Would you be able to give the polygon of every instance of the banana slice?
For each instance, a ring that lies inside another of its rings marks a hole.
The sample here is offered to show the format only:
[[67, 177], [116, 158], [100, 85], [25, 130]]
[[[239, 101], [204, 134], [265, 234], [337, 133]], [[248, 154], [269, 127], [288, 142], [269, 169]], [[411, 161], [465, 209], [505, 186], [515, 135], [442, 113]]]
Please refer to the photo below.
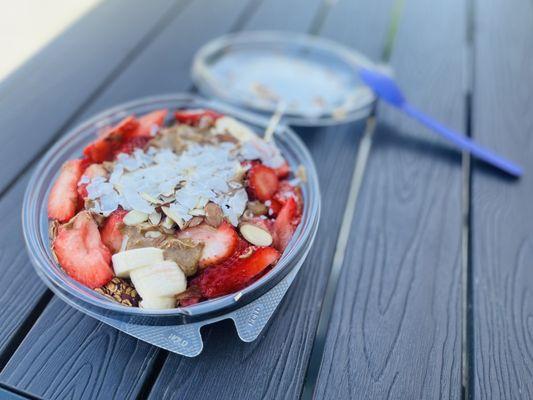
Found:
[[185, 291], [187, 282], [184, 274], [180, 267], [173, 261], [162, 261], [146, 267], [136, 269], [130, 272], [130, 277], [132, 282], [140, 296], [144, 299], [148, 298], [152, 299], [158, 297], [166, 297], [175, 295]]
[[139, 304], [141, 308], [150, 309], [170, 309], [176, 307], [176, 297], [155, 297], [153, 298], [144, 298]]
[[160, 262], [164, 260], [162, 250], [154, 247], [146, 247], [148, 248], [143, 248], [128, 250], [117, 253], [112, 256], [112, 263], [116, 276], [123, 278], [129, 277], [131, 271]]

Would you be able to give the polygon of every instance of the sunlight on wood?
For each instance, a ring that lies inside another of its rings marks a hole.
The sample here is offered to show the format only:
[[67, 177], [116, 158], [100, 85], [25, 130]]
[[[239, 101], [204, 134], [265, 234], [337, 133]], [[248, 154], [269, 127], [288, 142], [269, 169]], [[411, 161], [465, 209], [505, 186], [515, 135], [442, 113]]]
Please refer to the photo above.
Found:
[[0, 15], [0, 55], [0, 81], [12, 72], [90, 9], [102, 0], [51, 0], [47, 1], [35, 0], [19, 0], [2, 6], [2, 11]]

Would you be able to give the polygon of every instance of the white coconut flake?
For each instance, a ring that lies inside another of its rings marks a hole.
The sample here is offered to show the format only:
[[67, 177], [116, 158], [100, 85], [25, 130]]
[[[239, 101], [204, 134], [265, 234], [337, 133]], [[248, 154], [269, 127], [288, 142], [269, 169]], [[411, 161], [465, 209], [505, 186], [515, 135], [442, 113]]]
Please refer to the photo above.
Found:
[[244, 143], [241, 150], [241, 155], [247, 160], [254, 160], [259, 159], [264, 164], [272, 168], [278, 168], [282, 166], [285, 162], [285, 161], [278, 148], [272, 143], [268, 143], [259, 139], [254, 140], [250, 140]]
[[237, 226], [248, 201], [248, 195], [242, 184], [236, 180], [242, 179], [243, 168], [240, 164], [242, 160], [260, 159], [264, 164], [274, 168], [283, 165], [284, 160], [276, 146], [272, 144], [264, 143], [261, 139], [253, 137], [238, 146], [229, 142], [224, 142], [217, 145], [204, 145], [192, 143], [179, 155], [167, 148], [160, 149], [151, 147], [147, 150], [136, 149], [131, 155], [119, 154], [109, 177], [96, 177], [87, 182], [88, 198], [94, 201], [92, 211], [106, 216], [121, 206], [126, 211], [134, 210], [148, 214], [155, 213], [154, 199], [168, 204], [169, 209], [182, 223], [188, 221], [202, 209], [209, 201], [219, 205], [228, 221]]

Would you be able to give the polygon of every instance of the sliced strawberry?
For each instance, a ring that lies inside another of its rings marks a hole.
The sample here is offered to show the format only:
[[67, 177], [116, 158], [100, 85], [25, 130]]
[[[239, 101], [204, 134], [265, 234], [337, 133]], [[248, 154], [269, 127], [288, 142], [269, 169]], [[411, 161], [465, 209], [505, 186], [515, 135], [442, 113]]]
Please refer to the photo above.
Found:
[[273, 169], [261, 164], [255, 164], [249, 171], [247, 176], [248, 178], [248, 190], [251, 196], [261, 201], [266, 201], [271, 199], [278, 189], [279, 183], [278, 177]]
[[273, 224], [274, 247], [283, 253], [293, 235], [299, 222], [298, 210], [296, 202], [291, 196], [283, 206]]
[[195, 282], [203, 297], [208, 298], [212, 298], [221, 296], [232, 293], [247, 286], [250, 283], [262, 272], [269, 266], [273, 264], [279, 259], [280, 255], [278, 251], [271, 247], [253, 248], [252, 246], [251, 254], [243, 254], [232, 263], [226, 263], [212, 266], [201, 273]]
[[188, 283], [187, 289], [183, 292], [175, 296], [178, 303], [180, 307], [184, 307], [195, 304], [199, 303], [202, 299], [202, 295], [197, 285], [198, 278], [194, 278], [193, 280]]
[[81, 164], [80, 164], [83, 171], [85, 171], [89, 166], [93, 164], [93, 163], [89, 158], [85, 157], [84, 156], [81, 160]]
[[269, 204], [268, 211], [268, 216], [276, 218], [275, 217], [277, 216], [283, 205], [281, 202], [274, 197], [275, 198], [271, 199]]
[[110, 265], [111, 258], [111, 254], [108, 248], [102, 243], [97, 224], [88, 211], [82, 211], [77, 215], [68, 223], [60, 226], [52, 246], [59, 263], [65, 272], [72, 278], [84, 285], [93, 289], [106, 284], [114, 277], [113, 271]]
[[116, 125], [104, 131], [100, 134], [99, 138], [89, 144], [83, 151], [84, 155], [93, 163], [99, 163], [112, 160], [113, 156], [116, 151], [122, 144], [123, 140], [134, 132], [138, 128], [139, 123], [134, 116], [128, 116]]
[[122, 143], [113, 153], [113, 159], [117, 155], [121, 153], [132, 154], [136, 148], [142, 148], [153, 138], [145, 136], [134, 136], [136, 137], [126, 138]]
[[283, 179], [287, 177], [290, 173], [290, 167], [288, 163], [286, 162], [281, 166], [279, 167], [274, 169], [275, 172], [279, 179]]
[[301, 214], [303, 207], [303, 200], [301, 191], [300, 187], [291, 185], [288, 181], [281, 181], [279, 185], [278, 191], [276, 193], [273, 197], [273, 201], [277, 201], [282, 205], [286, 203], [289, 198], [294, 199], [296, 203], [298, 211], [298, 214]]
[[169, 110], [163, 109], [161, 110], [157, 110], [138, 118], [138, 127], [128, 136], [133, 137], [143, 137], [152, 138], [154, 130], [162, 126]]
[[199, 264], [202, 268], [219, 263], [230, 257], [237, 247], [239, 238], [234, 228], [224, 221], [218, 228], [214, 228], [204, 223], [197, 226], [185, 229], [177, 234], [177, 238], [186, 238], [196, 240], [202, 242], [204, 246], [201, 258]]
[[209, 126], [213, 124], [217, 119], [224, 116], [212, 110], [202, 109], [196, 109], [194, 110], [182, 110], [175, 112], [175, 117], [178, 122], [189, 125], [193, 126], [197, 126], [203, 124]]
[[179, 299], [179, 303], [180, 307], [185, 307], [199, 303], [201, 299], [201, 295], [197, 295], [197, 296], [184, 297], [184, 298]]
[[87, 187], [88, 183], [81, 183], [81, 178], [85, 177], [89, 179], [94, 178], [98, 176], [106, 176], [107, 172], [104, 167], [100, 164], [90, 164], [84, 171], [78, 182], [77, 187], [78, 195], [80, 196], [81, 200], [85, 200], [87, 197]]
[[98, 139], [92, 142], [85, 148], [83, 152], [85, 156], [91, 160], [91, 162], [98, 163], [111, 160], [113, 156], [113, 148], [116, 146], [111, 139], [104, 138]]
[[75, 215], [78, 205], [78, 199], [77, 184], [83, 172], [82, 165], [82, 160], [76, 159], [78, 160], [69, 160], [63, 165], [59, 176], [52, 187], [48, 201], [48, 214], [49, 218], [57, 220], [61, 222], [65, 222], [69, 220]]
[[123, 235], [120, 229], [124, 226], [123, 221], [124, 216], [127, 214], [127, 211], [121, 209], [117, 209], [106, 219], [103, 226], [101, 230], [101, 237], [102, 241], [109, 249], [113, 254], [119, 252], [121, 248], [123, 239]]

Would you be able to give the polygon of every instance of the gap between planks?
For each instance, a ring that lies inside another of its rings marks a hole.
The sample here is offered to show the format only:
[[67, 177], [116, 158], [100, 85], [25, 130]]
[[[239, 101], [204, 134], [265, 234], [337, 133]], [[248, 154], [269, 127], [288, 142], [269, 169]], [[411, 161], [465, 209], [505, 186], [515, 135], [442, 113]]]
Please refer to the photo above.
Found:
[[[462, 236], [461, 283], [462, 287], [461, 294], [461, 371], [462, 385], [461, 398], [465, 400], [474, 398], [474, 386], [471, 382], [474, 368], [474, 338], [473, 329], [474, 325], [472, 253], [471, 226], [472, 218], [471, 214], [472, 200], [472, 160], [470, 154], [463, 152], [462, 157]], [[465, 130], [467, 137], [472, 137], [473, 106], [475, 62], [475, 7], [474, 0], [469, 0], [465, 3], [466, 11], [466, 26], [465, 69], [464, 73], [465, 79]]]
[[4, 400], [15, 399], [42, 400], [42, 398], [36, 396], [12, 386], [8, 385], [4, 383], [0, 382], [0, 399], [4, 399], [4, 396], [8, 398]]
[[367, 162], [371, 147], [372, 139], [376, 126], [375, 111], [367, 120], [364, 133], [360, 143], [356, 157], [356, 161], [350, 184], [350, 189], [343, 216], [342, 223], [340, 228], [335, 252], [329, 277], [325, 295], [322, 303], [319, 321], [304, 382], [302, 396], [303, 399], [312, 399], [323, 356], [324, 350], [331, 314], [334, 304], [336, 290], [344, 261], [352, 223], [355, 212], [358, 196], [364, 177]]

